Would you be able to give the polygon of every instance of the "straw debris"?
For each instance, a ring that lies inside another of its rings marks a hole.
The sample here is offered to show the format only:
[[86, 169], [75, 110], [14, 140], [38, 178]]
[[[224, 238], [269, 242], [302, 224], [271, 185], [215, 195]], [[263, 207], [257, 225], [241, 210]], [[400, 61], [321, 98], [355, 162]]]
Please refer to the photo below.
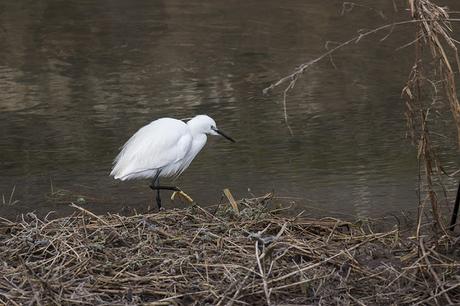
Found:
[[458, 247], [459, 239], [454, 243], [449, 239], [423, 237], [419, 240], [408, 238], [397, 228], [386, 231], [374, 232], [370, 223], [352, 223], [334, 219], [313, 219], [283, 216], [266, 208], [271, 196], [239, 201], [239, 215], [229, 204], [207, 209], [198, 206], [130, 216], [112, 215], [96, 215], [75, 204], [76, 212], [71, 216], [51, 220], [40, 218], [29, 212], [17, 221], [0, 220], [0, 302], [7, 305], [34, 304], [82, 304], [213, 305], [335, 304], [433, 304], [460, 303], [459, 256], [451, 251]]

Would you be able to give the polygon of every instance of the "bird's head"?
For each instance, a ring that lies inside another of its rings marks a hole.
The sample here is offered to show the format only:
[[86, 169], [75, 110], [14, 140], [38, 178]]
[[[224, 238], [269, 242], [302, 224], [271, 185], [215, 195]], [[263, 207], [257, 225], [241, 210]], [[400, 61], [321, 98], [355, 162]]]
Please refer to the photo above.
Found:
[[235, 140], [230, 137], [217, 128], [215, 121], [210, 117], [206, 115], [199, 115], [192, 118], [189, 122], [188, 120], [187, 124], [193, 132], [197, 133], [213, 135], [218, 135], [222, 136], [230, 141], [235, 142]]

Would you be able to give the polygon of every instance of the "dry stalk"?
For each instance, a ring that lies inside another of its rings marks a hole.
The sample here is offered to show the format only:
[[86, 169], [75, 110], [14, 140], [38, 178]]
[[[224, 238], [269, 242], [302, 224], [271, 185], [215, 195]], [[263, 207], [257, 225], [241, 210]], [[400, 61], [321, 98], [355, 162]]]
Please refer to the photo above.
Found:
[[[404, 25], [416, 25], [416, 38], [404, 46], [415, 45], [415, 55], [414, 64], [407, 83], [403, 90], [406, 101], [406, 116], [409, 129], [408, 130], [417, 146], [419, 159], [423, 168], [424, 178], [424, 184], [420, 188], [420, 192], [425, 191], [431, 203], [431, 210], [436, 229], [447, 235], [434, 186], [433, 177], [441, 174], [441, 168], [432, 147], [432, 134], [427, 126], [431, 119], [431, 103], [426, 101], [424, 90], [433, 87], [438, 95], [438, 83], [443, 85], [445, 99], [448, 103], [454, 121], [457, 129], [457, 142], [460, 149], [460, 103], [456, 91], [455, 73], [460, 70], [460, 61], [456, 45], [457, 41], [452, 38], [452, 29], [451, 22], [460, 22], [459, 18], [450, 18], [447, 9], [434, 4], [431, 0], [408, 0], [411, 19], [380, 26], [370, 30], [359, 30], [357, 35], [342, 43], [338, 44], [316, 58], [300, 65], [290, 74], [280, 79], [264, 89], [264, 94], [279, 87], [284, 86], [282, 97], [284, 120], [291, 134], [293, 133], [288, 120], [287, 101], [288, 94], [295, 86], [300, 77], [311, 67], [324, 59], [330, 59], [332, 54], [349, 45], [358, 43], [363, 39], [386, 30], [390, 31], [381, 40], [387, 39], [396, 27]], [[424, 71], [431, 63], [435, 64], [430, 73], [436, 77], [438, 81], [433, 81], [425, 75]], [[424, 209], [423, 201], [419, 201], [419, 225], [422, 220]], [[357, 5], [345, 1], [342, 13], [348, 11]], [[425, 49], [429, 50], [430, 59], [426, 60]]]
[[[415, 44], [415, 55], [414, 64], [408, 81], [402, 93], [406, 99], [406, 116], [410, 133], [414, 142], [418, 147], [418, 157], [423, 165], [424, 175], [423, 186], [419, 186], [420, 192], [425, 189], [431, 204], [431, 210], [436, 227], [447, 235], [442, 218], [436, 193], [433, 183], [433, 176], [440, 176], [441, 170], [437, 157], [433, 149], [430, 131], [428, 125], [431, 120], [431, 99], [424, 94], [424, 88], [434, 87], [437, 95], [437, 82], [430, 79], [432, 75], [439, 79], [444, 89], [444, 95], [449, 104], [453, 118], [457, 128], [457, 141], [460, 148], [460, 103], [456, 94], [455, 73], [451, 60], [448, 55], [450, 50], [455, 62], [456, 68], [460, 72], [460, 63], [455, 41], [451, 36], [452, 29], [449, 20], [449, 15], [445, 8], [440, 7], [429, 0], [409, 0], [409, 7], [413, 21], [418, 21]], [[418, 229], [420, 228], [424, 204], [420, 201], [419, 206]], [[425, 49], [429, 50], [429, 59], [426, 58]], [[419, 229], [416, 236], [420, 234]], [[432, 70], [427, 72], [424, 70]]]
[[443, 251], [450, 245], [448, 240], [424, 241], [421, 258], [416, 257], [418, 247], [411, 239], [405, 238], [396, 230], [377, 232], [367, 225], [359, 225], [334, 219], [317, 220], [300, 217], [293, 218], [274, 214], [266, 209], [268, 197], [241, 200], [240, 214], [236, 214], [231, 206], [218, 208], [215, 215], [205, 208], [194, 206], [186, 209], [165, 211], [154, 214], [128, 216], [110, 215], [96, 215], [86, 209], [75, 207], [75, 215], [53, 220], [43, 220], [30, 213], [16, 221], [0, 220], [0, 304], [13, 305], [32, 303], [47, 305], [75, 304], [160, 305], [206, 304], [212, 305], [327, 304], [397, 304], [406, 305], [427, 301], [460, 303], [460, 287], [456, 286], [460, 262]]

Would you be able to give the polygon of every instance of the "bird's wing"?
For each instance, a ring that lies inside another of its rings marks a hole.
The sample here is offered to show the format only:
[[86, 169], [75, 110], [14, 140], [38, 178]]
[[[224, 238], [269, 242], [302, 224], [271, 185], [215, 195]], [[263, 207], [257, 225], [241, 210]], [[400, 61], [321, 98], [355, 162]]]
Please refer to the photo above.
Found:
[[186, 124], [179, 120], [167, 118], [163, 118], [154, 121], [138, 130], [126, 143], [117, 157], [114, 161], [114, 166], [111, 174], [117, 178], [126, 179], [138, 177], [144, 177], [148, 176], [144, 172], [151, 170], [156, 170], [182, 160], [190, 149], [192, 142], [192, 136]]

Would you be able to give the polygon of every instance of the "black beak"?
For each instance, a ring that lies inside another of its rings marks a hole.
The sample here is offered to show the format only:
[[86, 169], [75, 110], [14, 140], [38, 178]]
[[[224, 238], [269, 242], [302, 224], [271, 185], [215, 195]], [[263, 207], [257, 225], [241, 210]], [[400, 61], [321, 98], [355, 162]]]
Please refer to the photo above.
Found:
[[237, 142], [234, 139], [227, 135], [223, 132], [220, 130], [216, 128], [212, 128], [214, 131], [223, 137], [230, 141], [234, 143]]

